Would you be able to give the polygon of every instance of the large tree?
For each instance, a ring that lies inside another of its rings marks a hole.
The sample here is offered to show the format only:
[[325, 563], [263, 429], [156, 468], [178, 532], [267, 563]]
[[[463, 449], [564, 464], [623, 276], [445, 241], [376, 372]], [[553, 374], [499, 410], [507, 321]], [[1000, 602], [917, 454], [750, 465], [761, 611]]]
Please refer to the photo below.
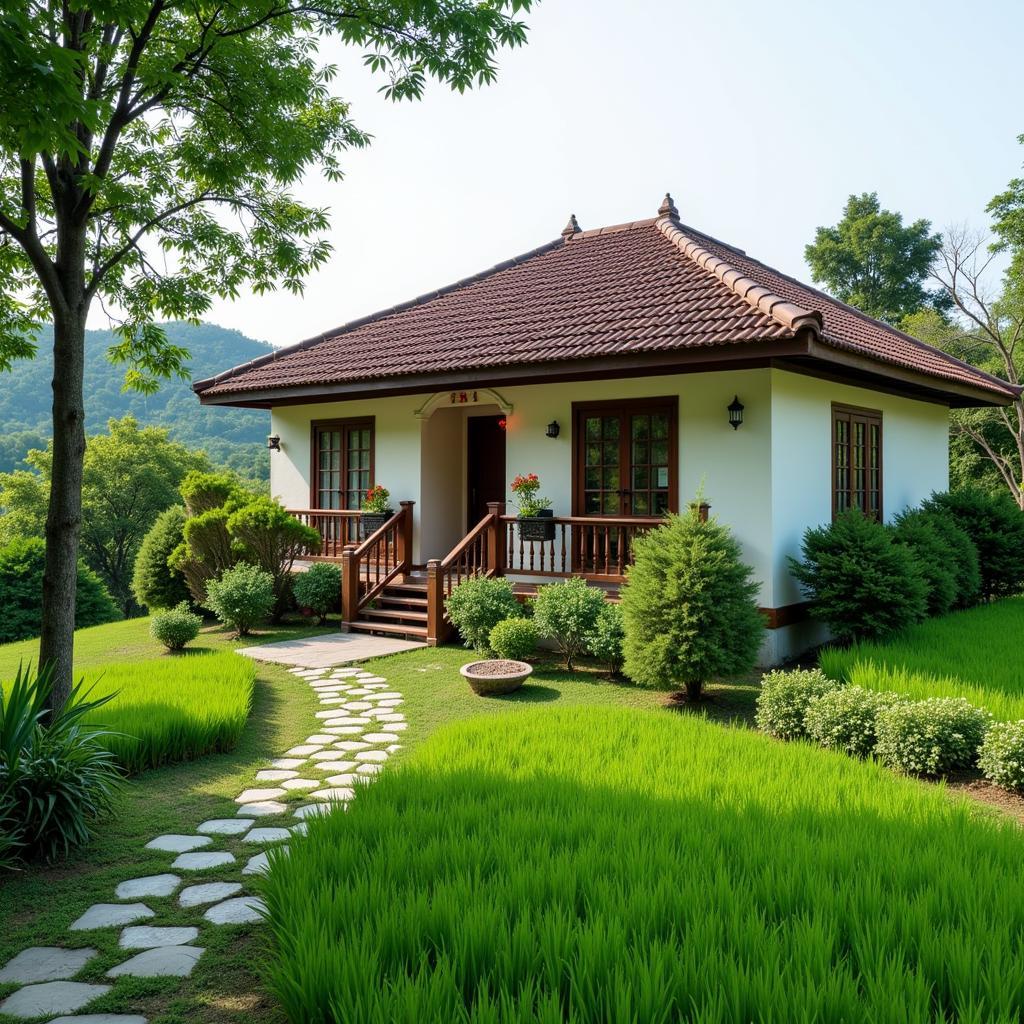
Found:
[[318, 165], [330, 180], [340, 179], [343, 150], [367, 142], [344, 101], [330, 91], [338, 68], [319, 59], [317, 46], [329, 35], [363, 49], [368, 69], [389, 75], [386, 91], [394, 98], [418, 98], [430, 76], [461, 90], [494, 78], [496, 49], [523, 43], [526, 29], [516, 18], [530, 0], [65, 0], [16, 0], [0, 10], [0, 369], [34, 353], [33, 339], [45, 318], [54, 324], [52, 484], [47, 515], [40, 660], [54, 669], [53, 704], [63, 703], [71, 685], [75, 587], [85, 441], [82, 385], [85, 323], [93, 305], [100, 302], [121, 321], [110, 358], [127, 365], [127, 385], [152, 390], [162, 377], [181, 373], [186, 351], [168, 343], [156, 320], [197, 318], [216, 296], [236, 297], [246, 285], [259, 293], [278, 286], [298, 292], [304, 275], [328, 259], [327, 212], [305, 204], [292, 193], [304, 173]]
[[849, 196], [841, 219], [835, 226], [818, 228], [813, 242], [805, 247], [805, 257], [815, 282], [822, 284], [839, 299], [891, 324], [899, 326], [905, 317], [927, 307], [945, 308], [948, 304], [943, 291], [929, 291], [925, 285], [942, 243], [941, 235], [931, 234], [931, 223], [923, 218], [905, 226], [901, 214], [882, 209], [876, 192]]

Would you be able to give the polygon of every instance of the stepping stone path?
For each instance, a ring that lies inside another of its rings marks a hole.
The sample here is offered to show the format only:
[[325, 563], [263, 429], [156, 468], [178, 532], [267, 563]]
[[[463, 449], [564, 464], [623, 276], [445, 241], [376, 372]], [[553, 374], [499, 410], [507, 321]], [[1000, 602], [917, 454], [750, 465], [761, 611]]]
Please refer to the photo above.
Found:
[[[268, 871], [270, 849], [287, 856], [287, 840], [305, 835], [313, 818], [345, 809], [399, 747], [400, 734], [408, 725], [398, 708], [403, 699], [383, 678], [356, 667], [315, 670], [291, 669], [293, 675], [308, 682], [324, 709], [316, 713], [315, 733], [280, 757], [271, 758], [255, 773], [256, 782], [279, 785], [246, 789], [236, 797], [236, 817], [210, 819], [197, 824], [195, 834], [167, 834], [154, 837], [144, 848], [166, 854], [170, 871], [123, 880], [112, 892], [117, 903], [95, 903], [69, 925], [70, 932], [120, 928], [117, 945], [125, 951], [141, 950], [107, 971], [107, 978], [188, 977], [203, 954], [202, 937], [218, 927], [258, 924], [264, 920], [265, 906], [260, 897], [245, 893], [246, 881], [202, 881], [203, 871], [238, 871], [243, 879]], [[98, 953], [92, 948], [31, 947], [0, 966], [0, 984], [20, 985], [0, 1003], [0, 1013], [19, 1018], [45, 1018], [49, 1024], [149, 1024], [138, 1014], [84, 1013], [90, 1003], [111, 991], [112, 985], [79, 983], [73, 980]], [[175, 907], [196, 909], [196, 925], [162, 925], [163, 913]], [[265, 846], [238, 869], [236, 855], [222, 847], [225, 841]], [[285, 828], [284, 821], [255, 825], [256, 819], [288, 816], [299, 821]], [[200, 874], [194, 882], [172, 871]], [[302, 777], [308, 773], [325, 775], [320, 779]]]

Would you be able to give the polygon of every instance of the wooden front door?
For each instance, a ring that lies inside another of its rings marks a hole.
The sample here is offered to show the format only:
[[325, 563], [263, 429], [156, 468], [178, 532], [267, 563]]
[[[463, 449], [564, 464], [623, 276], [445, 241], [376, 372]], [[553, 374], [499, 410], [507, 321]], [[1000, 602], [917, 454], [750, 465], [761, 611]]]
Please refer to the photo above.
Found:
[[506, 440], [503, 416], [474, 416], [467, 419], [467, 530], [472, 529], [487, 513], [487, 502], [504, 501], [506, 492], [505, 448]]
[[580, 516], [622, 517], [627, 516], [659, 516], [678, 509], [678, 442], [677, 401], [674, 397], [623, 402], [576, 403], [573, 408], [574, 454], [573, 513]]

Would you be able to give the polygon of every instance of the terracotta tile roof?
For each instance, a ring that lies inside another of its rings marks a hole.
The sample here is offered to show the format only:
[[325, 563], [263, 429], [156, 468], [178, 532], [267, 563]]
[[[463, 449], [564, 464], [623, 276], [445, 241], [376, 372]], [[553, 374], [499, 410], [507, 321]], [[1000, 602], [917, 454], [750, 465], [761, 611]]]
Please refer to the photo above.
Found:
[[256, 399], [258, 392], [299, 387], [348, 385], [415, 376], [623, 356], [739, 346], [749, 342], [772, 343], [810, 335], [827, 346], [937, 378], [936, 388], [944, 381], [990, 392], [997, 402], [1017, 393], [1008, 385], [888, 327], [752, 259], [736, 249], [680, 224], [668, 196], [657, 218], [583, 232], [572, 218], [559, 239], [475, 276], [261, 358], [193, 386], [205, 399], [220, 396]]

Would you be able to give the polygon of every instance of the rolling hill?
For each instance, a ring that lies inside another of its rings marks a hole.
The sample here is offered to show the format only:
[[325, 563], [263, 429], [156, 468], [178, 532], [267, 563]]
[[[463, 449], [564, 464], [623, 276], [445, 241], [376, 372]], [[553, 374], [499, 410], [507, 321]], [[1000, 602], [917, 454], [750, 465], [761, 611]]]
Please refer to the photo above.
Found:
[[[111, 331], [90, 330], [86, 338], [85, 401], [87, 434], [103, 432], [109, 419], [131, 414], [142, 424], [168, 428], [171, 437], [192, 447], [205, 449], [215, 462], [227, 465], [248, 476], [267, 477], [269, 464], [264, 443], [269, 430], [269, 414], [265, 411], [201, 407], [188, 381], [166, 380], [154, 396], [122, 391], [124, 368], [110, 365], [105, 352], [114, 340]], [[36, 359], [16, 361], [12, 372], [0, 375], [0, 471], [10, 471], [31, 447], [43, 447], [50, 435], [52, 356], [50, 336], [42, 336]], [[237, 331], [210, 324], [171, 323], [164, 326], [170, 339], [191, 352], [190, 371], [194, 379], [201, 379], [266, 353], [270, 347]]]

